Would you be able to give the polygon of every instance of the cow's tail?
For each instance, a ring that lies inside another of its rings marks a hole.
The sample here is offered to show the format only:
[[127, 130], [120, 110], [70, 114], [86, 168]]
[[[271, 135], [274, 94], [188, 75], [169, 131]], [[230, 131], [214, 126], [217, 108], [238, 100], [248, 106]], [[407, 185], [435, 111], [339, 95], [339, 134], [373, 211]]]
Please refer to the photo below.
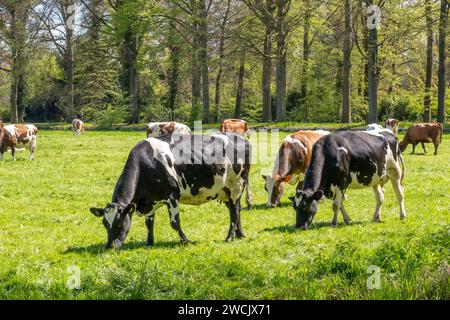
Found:
[[405, 174], [405, 165], [401, 150], [400, 151], [400, 147], [398, 147], [397, 155], [399, 160], [400, 160], [401, 165], [402, 169], [400, 181], [402, 184]]

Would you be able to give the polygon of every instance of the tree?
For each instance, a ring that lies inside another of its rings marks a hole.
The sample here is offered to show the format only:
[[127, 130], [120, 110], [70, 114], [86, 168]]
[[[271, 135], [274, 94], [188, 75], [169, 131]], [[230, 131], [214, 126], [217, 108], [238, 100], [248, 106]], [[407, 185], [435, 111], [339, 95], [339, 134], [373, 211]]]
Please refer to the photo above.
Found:
[[427, 39], [426, 56], [426, 61], [425, 74], [426, 72], [425, 81], [424, 111], [423, 120], [425, 122], [431, 122], [431, 110], [430, 106], [431, 102], [430, 91], [432, 84], [432, 76], [433, 54], [433, 28], [432, 9], [431, 0], [425, 0], [425, 8], [426, 30]]
[[351, 60], [351, 53], [352, 49], [351, 40], [351, 13], [350, 0], [345, 0], [344, 5], [344, 13], [345, 25], [343, 45], [343, 59], [342, 90], [342, 117], [341, 119], [343, 123], [351, 123], [350, 95], [350, 82]]
[[445, 121], [445, 104], [446, 82], [446, 33], [448, 18], [449, 4], [448, 0], [441, 0], [440, 12], [439, 27], [439, 55], [438, 78], [438, 115], [437, 120], [442, 123], [446, 122]]
[[8, 43], [11, 51], [11, 61], [10, 66], [11, 80], [10, 103], [11, 121], [16, 123], [23, 120], [25, 80], [26, 57], [27, 35], [26, 27], [29, 16], [31, 3], [29, 1], [9, 0], [5, 0], [0, 5], [2, 21], [0, 25], [4, 35], [2, 39]]

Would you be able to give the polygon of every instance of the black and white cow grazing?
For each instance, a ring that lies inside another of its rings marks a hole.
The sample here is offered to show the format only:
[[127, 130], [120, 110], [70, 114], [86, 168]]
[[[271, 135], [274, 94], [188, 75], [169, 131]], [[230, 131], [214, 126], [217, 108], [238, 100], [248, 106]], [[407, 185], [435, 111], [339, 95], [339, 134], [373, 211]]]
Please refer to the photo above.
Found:
[[146, 217], [146, 225], [148, 229], [147, 245], [154, 245], [153, 227], [155, 211], [162, 206], [167, 206], [170, 214], [171, 227], [178, 232], [182, 243], [187, 243], [188, 239], [181, 229], [179, 213], [179, 203], [196, 205], [217, 199], [227, 205], [230, 215], [230, 227], [226, 241], [231, 241], [236, 237], [244, 237], [240, 220], [240, 199], [249, 177], [251, 151], [249, 142], [237, 134], [219, 135], [168, 135], [155, 138], [149, 138], [139, 143], [132, 149], [121, 175], [116, 185], [111, 202], [105, 209], [91, 208], [91, 212], [95, 215], [103, 218], [103, 224], [107, 230], [108, 238], [106, 248], [120, 248], [129, 232], [133, 212]]
[[307, 170], [302, 190], [297, 190], [296, 196], [291, 198], [296, 212], [296, 227], [306, 229], [313, 219], [317, 211], [318, 201], [324, 196], [333, 200], [334, 217], [332, 221], [333, 226], [337, 225], [338, 212], [341, 211], [346, 224], [350, 223], [350, 219], [342, 203], [347, 189], [352, 188], [372, 187], [377, 201], [374, 217], [374, 221], [381, 221], [381, 206], [384, 199], [384, 191], [383, 187], [387, 181], [391, 180], [393, 188], [400, 206], [400, 219], [406, 218], [403, 189], [401, 183], [404, 173], [404, 165], [398, 141], [392, 131], [384, 129], [379, 131], [342, 132], [325, 136], [318, 140], [314, 146], [311, 162]]

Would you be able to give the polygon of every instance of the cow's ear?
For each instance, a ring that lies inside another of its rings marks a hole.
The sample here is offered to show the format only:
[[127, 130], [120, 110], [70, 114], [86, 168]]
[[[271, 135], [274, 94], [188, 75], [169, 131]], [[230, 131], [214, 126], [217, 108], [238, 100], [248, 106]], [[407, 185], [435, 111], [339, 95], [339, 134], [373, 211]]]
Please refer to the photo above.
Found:
[[106, 211], [102, 208], [96, 208], [92, 207], [91, 209], [90, 207], [90, 212], [94, 215], [98, 217], [100, 217], [104, 216], [105, 212]]
[[267, 180], [267, 175], [262, 175], [262, 177], [266, 182]]
[[285, 183], [289, 183], [290, 179], [291, 181], [292, 175], [288, 175], [283, 177], [280, 179], [280, 181]]
[[294, 203], [295, 203], [295, 197], [294, 196], [290, 196], [289, 199], [290, 200]]
[[135, 212], [136, 208], [136, 204], [135, 203], [131, 203], [124, 209], [123, 213], [126, 214], [131, 214]]
[[321, 190], [317, 190], [319, 191], [314, 192], [313, 196], [312, 196], [314, 200], [319, 201], [321, 198], [322, 200], [323, 195], [323, 191]]

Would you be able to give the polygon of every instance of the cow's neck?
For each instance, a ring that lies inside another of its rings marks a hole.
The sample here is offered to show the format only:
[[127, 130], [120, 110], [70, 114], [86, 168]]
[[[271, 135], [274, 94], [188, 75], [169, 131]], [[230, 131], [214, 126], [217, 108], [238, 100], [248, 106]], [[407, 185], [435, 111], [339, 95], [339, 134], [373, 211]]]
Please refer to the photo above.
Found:
[[317, 159], [312, 160], [306, 172], [304, 181], [303, 190], [310, 193], [313, 193], [318, 190], [323, 189], [323, 178], [324, 158], [321, 156], [315, 158]]
[[139, 166], [134, 163], [130, 158], [126, 164], [124, 169], [116, 185], [112, 200], [113, 203], [117, 203], [121, 206], [126, 206], [133, 202], [134, 198], [135, 198], [136, 188], [138, 184], [139, 170]]

